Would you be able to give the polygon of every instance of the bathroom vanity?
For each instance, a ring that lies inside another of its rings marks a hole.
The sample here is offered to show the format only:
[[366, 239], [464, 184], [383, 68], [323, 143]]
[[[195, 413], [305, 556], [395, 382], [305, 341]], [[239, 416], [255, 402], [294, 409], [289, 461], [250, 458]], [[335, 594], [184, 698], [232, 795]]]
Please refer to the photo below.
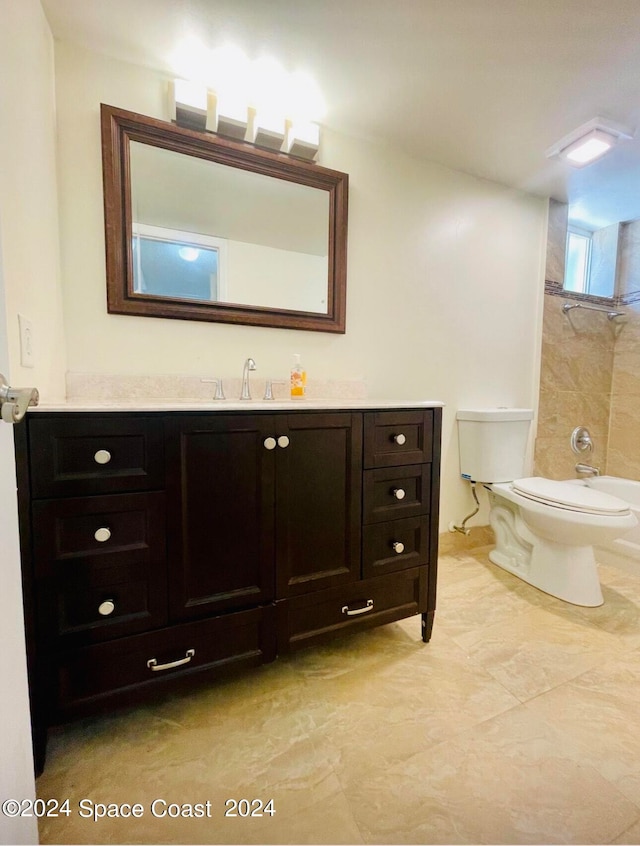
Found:
[[42, 765], [47, 725], [153, 696], [160, 690], [199, 678], [213, 678], [230, 668], [256, 665], [346, 631], [364, 629], [420, 613], [424, 641], [429, 641], [435, 610], [438, 525], [441, 408], [439, 403], [311, 403], [305, 400], [298, 403], [185, 403], [102, 409], [87, 405], [36, 408], [15, 431], [29, 666], [37, 755]]

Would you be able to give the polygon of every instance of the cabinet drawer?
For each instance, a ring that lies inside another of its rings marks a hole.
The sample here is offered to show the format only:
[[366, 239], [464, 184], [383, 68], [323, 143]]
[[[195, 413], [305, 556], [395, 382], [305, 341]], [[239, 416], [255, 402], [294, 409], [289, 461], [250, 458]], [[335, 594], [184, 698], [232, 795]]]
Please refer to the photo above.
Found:
[[154, 492], [94, 497], [36, 501], [33, 505], [34, 561], [39, 586], [38, 599], [42, 633], [47, 637], [62, 635], [77, 644], [117, 637], [167, 623], [166, 560], [164, 522], [164, 493]]
[[428, 462], [432, 461], [433, 445], [433, 409], [422, 411], [387, 411], [364, 414], [364, 468], [384, 467]]
[[430, 507], [430, 480], [431, 464], [413, 466], [385, 468], [365, 471], [363, 483], [363, 520], [365, 524], [421, 515], [429, 513]]
[[58, 415], [54, 418], [34, 416], [29, 421], [29, 436], [31, 456], [32, 492], [34, 498], [110, 493], [159, 488], [163, 486], [163, 447], [161, 421], [148, 417], [128, 417], [94, 414], [85, 416], [74, 415]]
[[278, 603], [278, 647], [283, 650], [299, 648], [348, 628], [364, 628], [383, 624], [422, 612], [427, 610], [427, 567], [420, 567], [370, 579], [353, 584], [294, 598]]
[[429, 560], [429, 516], [419, 517], [380, 523], [365, 526], [363, 536], [363, 577], [368, 578], [386, 573], [427, 564]]
[[202, 672], [234, 665], [256, 665], [273, 659], [275, 652], [275, 634], [272, 605], [200, 621], [184, 624], [110, 642], [62, 653], [58, 665], [58, 715], [79, 711], [102, 699], [135, 700], [135, 694], [150, 687]]

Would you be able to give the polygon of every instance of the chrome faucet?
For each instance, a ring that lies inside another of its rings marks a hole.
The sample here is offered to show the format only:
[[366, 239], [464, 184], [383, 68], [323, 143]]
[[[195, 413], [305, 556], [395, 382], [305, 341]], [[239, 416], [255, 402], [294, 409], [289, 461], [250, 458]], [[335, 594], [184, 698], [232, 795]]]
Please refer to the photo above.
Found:
[[243, 400], [250, 400], [251, 398], [249, 382], [249, 372], [257, 370], [255, 361], [251, 358], [247, 358], [244, 364], [242, 382], [242, 387], [240, 399]]
[[575, 466], [576, 474], [586, 474], [592, 476], [599, 476], [600, 474], [599, 468], [594, 467], [586, 464], [578, 463]]

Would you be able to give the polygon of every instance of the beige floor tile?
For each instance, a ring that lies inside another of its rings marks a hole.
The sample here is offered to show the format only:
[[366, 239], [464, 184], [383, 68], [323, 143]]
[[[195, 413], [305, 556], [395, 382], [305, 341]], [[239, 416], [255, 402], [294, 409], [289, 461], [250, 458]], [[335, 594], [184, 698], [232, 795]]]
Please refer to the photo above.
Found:
[[479, 555], [474, 558], [467, 558], [457, 563], [450, 575], [446, 566], [439, 569], [438, 602], [436, 616], [438, 626], [451, 636], [477, 632], [503, 621], [509, 621], [528, 611], [545, 603], [546, 599], [544, 594], [489, 561], [487, 555]]
[[640, 688], [640, 650], [635, 650], [613, 658], [610, 662], [589, 671], [527, 704], [530, 712], [552, 724], [579, 748], [581, 760], [598, 771], [623, 794], [640, 807], [640, 710], [638, 706], [638, 692]]
[[555, 617], [598, 628], [613, 635], [629, 648], [640, 646], [640, 578], [624, 572], [616, 568], [599, 565], [599, 572], [604, 601], [604, 605], [594, 608], [576, 606], [549, 597], [545, 606]]
[[570, 619], [555, 614], [547, 608], [532, 608], [508, 620], [480, 630], [455, 637], [456, 642], [465, 650], [471, 659], [485, 668], [513, 694], [524, 701], [569, 680], [622, 651], [624, 647], [617, 638], [587, 621]]
[[[144, 817], [134, 820], [84, 820], [76, 813], [73, 819], [47, 822], [41, 829], [41, 842], [133, 842], [221, 843], [278, 842], [284, 828], [279, 821], [311, 813], [320, 805], [328, 806], [343, 800], [341, 785], [331, 765], [327, 750], [306, 738], [291, 741], [279, 750], [266, 731], [252, 736], [225, 736], [201, 745], [201, 755], [181, 758], [170, 748], [150, 755], [133, 743], [128, 756], [121, 753], [116, 766], [93, 765], [98, 774], [89, 788], [75, 780], [67, 780], [63, 787], [57, 786], [55, 777], [43, 775], [38, 784], [39, 796], [61, 796], [64, 789], [75, 809], [85, 797], [94, 803], [140, 803], [145, 810]], [[201, 819], [155, 817], [151, 811], [154, 799], [170, 803], [211, 804], [211, 815]], [[277, 814], [245, 818], [224, 816], [228, 799], [272, 800]], [[230, 757], [234, 746], [245, 752], [245, 765]], [[344, 815], [343, 827], [353, 832], [355, 825], [349, 815]], [[199, 729], [190, 729], [191, 734], [202, 734]], [[330, 828], [337, 835], [339, 828]]]
[[349, 781], [345, 777], [345, 790], [365, 840], [369, 843], [435, 843], [510, 844], [607, 843], [637, 821], [639, 810], [593, 769], [575, 761], [573, 747], [566, 748], [561, 736], [543, 721], [535, 719], [520, 706], [431, 749], [428, 754], [419, 754], [386, 772], [372, 770], [367, 778]]
[[382, 770], [472, 726], [518, 704], [518, 700], [485, 670], [469, 661], [464, 652], [443, 633], [435, 631], [428, 646], [419, 642], [414, 650], [403, 650], [372, 674], [367, 669], [358, 670], [330, 680], [316, 679], [309, 683], [305, 694], [309, 697], [309, 711], [327, 748], [333, 750], [334, 766], [339, 775], [347, 769], [351, 774], [376, 767]]
[[634, 824], [619, 836], [610, 841], [613, 844], [640, 844], [640, 821]]

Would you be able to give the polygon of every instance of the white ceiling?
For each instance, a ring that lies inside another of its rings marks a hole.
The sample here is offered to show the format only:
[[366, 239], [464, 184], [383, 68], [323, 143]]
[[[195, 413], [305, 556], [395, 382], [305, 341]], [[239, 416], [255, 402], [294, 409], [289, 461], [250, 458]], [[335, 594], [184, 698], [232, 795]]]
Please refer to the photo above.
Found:
[[[316, 79], [328, 105], [323, 123], [341, 132], [370, 139], [446, 166], [534, 193], [580, 203], [586, 216], [602, 226], [613, 220], [640, 218], [640, 80], [640, 0], [337, 0], [47, 0], [41, 0], [55, 37], [172, 74], [169, 58], [181, 38], [195, 34], [213, 48], [233, 42], [252, 58], [271, 54], [289, 71], [305, 70]], [[637, 136], [601, 161], [579, 171], [545, 158], [545, 149], [596, 114], [638, 130]]]

